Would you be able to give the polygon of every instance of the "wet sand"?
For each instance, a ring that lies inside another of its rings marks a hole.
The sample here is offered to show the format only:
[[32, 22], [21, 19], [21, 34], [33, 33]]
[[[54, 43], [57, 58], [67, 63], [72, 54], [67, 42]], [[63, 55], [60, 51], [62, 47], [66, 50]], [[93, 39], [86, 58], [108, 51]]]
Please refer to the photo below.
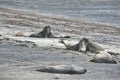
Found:
[[[66, 51], [64, 46], [63, 45], [58, 43], [59, 39], [55, 39], [54, 41], [52, 40], [54, 39], [47, 39], [50, 40], [49, 42], [41, 39], [36, 38], [30, 39], [26, 37], [15, 37], [14, 35], [18, 32], [25, 32], [29, 34], [32, 33], [38, 32], [42, 30], [44, 26], [49, 25], [51, 26], [54, 33], [54, 34], [59, 35], [67, 35], [71, 36], [71, 39], [67, 39], [68, 41], [70, 40], [75, 41], [79, 41], [80, 38], [86, 37], [95, 42], [97, 42], [102, 45], [107, 45], [106, 49], [110, 47], [111, 52], [114, 48], [114, 52], [120, 53], [119, 51], [120, 45], [120, 29], [113, 26], [109, 26], [101, 24], [92, 23], [78, 20], [74, 20], [63, 18], [57, 17], [53, 17], [42, 15], [38, 14], [40, 13], [35, 13], [27, 11], [17, 10], [12, 9], [0, 8], [0, 30], [1, 28], [0, 34], [3, 36], [0, 36], [0, 80], [28, 80], [26, 79], [33, 80], [52, 80], [56, 79], [67, 80], [113, 80], [119, 80], [120, 78], [120, 65], [119, 63], [120, 59], [120, 55], [112, 55], [118, 62], [118, 64], [107, 64], [101, 63], [103, 64], [89, 62], [88, 60], [92, 59], [92, 56], [88, 56], [82, 53], [75, 51], [67, 50]], [[65, 74], [56, 74], [37, 72], [36, 70], [43, 66], [53, 65], [57, 65], [58, 64], [62, 65], [65, 64], [74, 64], [74, 65], [83, 67], [87, 69], [87, 72], [84, 74], [71, 75]], [[41, 45], [39, 44], [41, 44], [43, 40], [46, 42]], [[43, 46], [41, 46], [46, 44], [50, 45]], [[53, 43], [50, 44], [52, 41], [54, 42]]]

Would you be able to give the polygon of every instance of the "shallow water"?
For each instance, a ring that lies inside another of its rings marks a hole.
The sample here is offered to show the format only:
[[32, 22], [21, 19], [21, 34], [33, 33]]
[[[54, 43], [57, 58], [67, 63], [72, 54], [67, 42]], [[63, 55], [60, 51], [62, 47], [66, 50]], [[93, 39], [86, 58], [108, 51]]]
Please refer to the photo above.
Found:
[[120, 23], [120, 0], [0, 0], [0, 6], [15, 8], [20, 9], [30, 10], [38, 12], [51, 16], [67, 17], [68, 18], [80, 19], [90, 21], [103, 23], [117, 26], [118, 28], [120, 24], [119, 21]]

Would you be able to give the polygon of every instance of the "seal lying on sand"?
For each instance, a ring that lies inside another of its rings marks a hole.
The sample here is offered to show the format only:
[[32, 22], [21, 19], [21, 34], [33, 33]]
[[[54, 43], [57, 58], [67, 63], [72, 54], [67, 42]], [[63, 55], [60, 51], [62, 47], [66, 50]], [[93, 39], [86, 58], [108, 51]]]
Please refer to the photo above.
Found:
[[61, 39], [60, 43], [63, 43], [67, 49], [71, 50], [82, 51], [89, 52], [87, 51], [95, 52], [104, 51], [104, 49], [100, 46], [92, 42], [90, 42], [87, 38], [83, 38], [78, 42], [80, 43], [76, 43], [78, 44], [72, 46], [65, 44], [66, 43], [62, 40]]
[[81, 67], [79, 67], [72, 65], [55, 65], [57, 66], [52, 66], [44, 67], [38, 70], [35, 71], [39, 71], [42, 72], [55, 73], [68, 74], [85, 74], [83, 73], [87, 72], [87, 70]]
[[43, 38], [70, 38], [70, 36], [58, 37], [54, 36], [51, 31], [51, 27], [49, 26], [45, 26], [43, 30], [43, 31], [40, 32], [36, 34], [32, 34], [28, 37], [32, 37]]
[[81, 41], [78, 43], [74, 45], [69, 45], [65, 43], [63, 39], [62, 38], [59, 42], [64, 44], [67, 50], [68, 49], [69, 50], [80, 51], [80, 49], [81, 43], [80, 45]]
[[102, 52], [94, 55], [94, 59], [90, 60], [91, 62], [100, 63], [108, 63], [117, 64], [117, 62], [112, 58], [111, 54], [110, 54], [106, 52]]

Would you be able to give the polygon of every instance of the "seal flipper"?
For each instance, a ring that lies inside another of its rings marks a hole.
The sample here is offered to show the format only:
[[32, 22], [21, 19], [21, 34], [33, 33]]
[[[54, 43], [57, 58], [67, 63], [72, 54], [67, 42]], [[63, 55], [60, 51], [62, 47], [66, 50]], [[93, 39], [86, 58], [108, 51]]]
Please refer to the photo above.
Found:
[[66, 37], [62, 37], [65, 38], [72, 38], [69, 36], [64, 36]]

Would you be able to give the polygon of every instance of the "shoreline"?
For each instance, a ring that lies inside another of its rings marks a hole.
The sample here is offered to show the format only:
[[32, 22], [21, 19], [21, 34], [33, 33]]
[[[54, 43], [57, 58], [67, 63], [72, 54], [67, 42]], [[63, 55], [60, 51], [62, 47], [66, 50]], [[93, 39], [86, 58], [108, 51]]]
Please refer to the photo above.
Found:
[[119, 24], [114, 24], [116, 23], [112, 24], [107, 22], [101, 22], [97, 21], [87, 20], [87, 18], [85, 19], [79, 18], [81, 19], [76, 18], [63, 15], [58, 14], [60, 15], [58, 15], [50, 13], [52, 14], [50, 14], [46, 12], [47, 13], [41, 13], [40, 11], [34, 10], [36, 11], [32, 10], [28, 10], [24, 8], [25, 9], [20, 8], [19, 10], [19, 8], [11, 7], [8, 8], [8, 6], [0, 6], [2, 8], [4, 8], [14, 10], [23, 11], [27, 12], [34, 13], [44, 16], [50, 17], [54, 18], [52, 17], [57, 18], [63, 18], [69, 20], [82, 21], [88, 23], [92, 23], [102, 25], [111, 26], [116, 28], [120, 28], [119, 26], [120, 26]]
[[[38, 13], [32, 11], [32, 10], [18, 9], [14, 8], [0, 7], [0, 9], [9, 10], [13, 11], [14, 12], [19, 11], [17, 12], [22, 12], [28, 14], [28, 13], [32, 15], [41, 16], [45, 18], [49, 18], [57, 20], [64, 21], [64, 20], [67, 21], [74, 22], [78, 23], [79, 22], [83, 24], [89, 25], [93, 26], [91, 25], [95, 26], [98, 25], [96, 26], [101, 26], [114, 27], [116, 28], [116, 26], [108, 24], [106, 24], [98, 22], [89, 21], [80, 19], [70, 18], [63, 16], [58, 16], [60, 15], [53, 17], [55, 16], [51, 16], [43, 13], [36, 12]], [[54, 14], [53, 13], [53, 15], [54, 15]], [[118, 29], [119, 29], [119, 28], [118, 27]]]

